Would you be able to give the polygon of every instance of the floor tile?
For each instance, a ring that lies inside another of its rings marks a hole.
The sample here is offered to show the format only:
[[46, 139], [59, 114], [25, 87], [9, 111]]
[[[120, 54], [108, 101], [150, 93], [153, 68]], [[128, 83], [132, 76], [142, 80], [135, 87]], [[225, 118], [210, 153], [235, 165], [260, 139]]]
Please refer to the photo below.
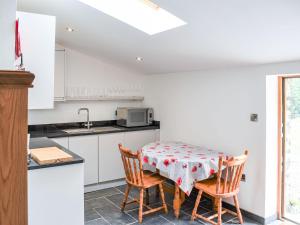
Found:
[[[157, 199], [156, 195], [156, 191], [155, 187], [151, 187], [153, 188], [149, 188], [149, 201], [150, 205], [152, 203], [162, 202], [161, 201], [160, 195]], [[129, 191], [129, 196], [132, 198], [139, 198], [139, 190], [136, 188], [131, 188], [130, 193]], [[169, 193], [165, 193], [165, 200], [171, 204], [173, 204], [173, 195]], [[115, 187], [123, 193], [125, 193], [125, 189], [126, 185], [122, 185], [122, 186]], [[146, 194], [144, 194], [145, 199], [146, 198]]]
[[[124, 185], [113, 188], [106, 189], [85, 194], [85, 225], [100, 225], [115, 224], [138, 225], [138, 204], [135, 203], [127, 205], [124, 213], [120, 211], [121, 204], [123, 201], [125, 189], [125, 185]], [[190, 221], [196, 198], [195, 192], [185, 199], [187, 200], [182, 205], [179, 219], [176, 219], [173, 210], [173, 194], [165, 192], [165, 198], [168, 205], [169, 214], [165, 214], [163, 210], [160, 211], [153, 214], [145, 215], [143, 218], [143, 224], [158, 224], [165, 225], [163, 224], [188, 225], [211, 225], [200, 219], [196, 219], [194, 222]], [[212, 210], [213, 203], [210, 199], [203, 197], [198, 208], [198, 214], [208, 216], [214, 214]], [[150, 197], [150, 206], [153, 208], [161, 205], [161, 199], [156, 197], [156, 192], [155, 188], [149, 189]], [[223, 224], [228, 225], [234, 225], [239, 224], [238, 219], [230, 214], [226, 213], [222, 217]], [[129, 200], [139, 197], [139, 191], [137, 188], [133, 188], [129, 195]], [[245, 225], [259, 225], [259, 223], [245, 217], [244, 216]], [[217, 217], [213, 220], [217, 221]]]
[[126, 213], [121, 212], [120, 208], [119, 208], [112, 203], [108, 200], [104, 198], [95, 199], [95, 200], [96, 201], [90, 200], [94, 202], [88, 202], [97, 208], [94, 209], [107, 221], [111, 224], [117, 225], [120, 224], [127, 224], [132, 223], [137, 221], [132, 217]]
[[[129, 193], [129, 197], [130, 196], [134, 198], [138, 198], [139, 196], [139, 191], [138, 189], [133, 187], [133, 189], [132, 187]], [[128, 185], [124, 185], [120, 186], [117, 186], [116, 189], [117, 189], [123, 193], [125, 193], [126, 187]]]
[[182, 211], [180, 213], [180, 217], [177, 219], [174, 214], [173, 210], [169, 210], [168, 214], [166, 214], [160, 215], [165, 218], [172, 223], [178, 225], [183, 225], [187, 224], [186, 225], [190, 224], [191, 225], [199, 225], [199, 223], [197, 222], [191, 222], [190, 219], [191, 221], [191, 216], [187, 214]]
[[[150, 218], [146, 220], [144, 218], [142, 224], [145, 225], [169, 225], [173, 224], [171, 223], [165, 219], [159, 216], [155, 217], [150, 217]], [[135, 225], [139, 225], [139, 223], [137, 222], [135, 223], [133, 224]]]
[[[121, 207], [122, 201], [123, 203], [124, 195], [125, 194], [117, 194], [115, 195], [114, 195], [107, 197], [106, 198], [111, 201], [118, 206]], [[127, 204], [125, 208], [125, 211], [128, 211], [133, 209], [137, 209], [139, 207], [138, 203], [130, 203], [132, 204]], [[128, 201], [130, 201], [133, 199], [130, 197], [129, 196]]]
[[[260, 225], [259, 223], [253, 220], [246, 217], [243, 217], [244, 223], [243, 225]], [[231, 225], [240, 224], [238, 218], [235, 218], [225, 223], [227, 225]]]
[[[163, 214], [163, 211], [162, 210], [160, 211], [146, 215], [143, 217], [145, 221], [151, 218], [151, 217], [155, 217]], [[128, 215], [129, 214], [136, 219], [138, 219], [139, 208], [135, 209], [130, 211], [128, 211]], [[148, 209], [145, 207], [143, 207], [143, 212], [147, 211]], [[156, 206], [151, 205], [152, 208], [158, 207]]]
[[[172, 224], [166, 220], [167, 219], [161, 217], [162, 214], [164, 214], [164, 211], [162, 210], [159, 211], [151, 214], [145, 215], [143, 217], [143, 224]], [[137, 220], [138, 220], [138, 217], [139, 209], [135, 209], [128, 212], [128, 214], [129, 214]], [[148, 210], [148, 209], [144, 207], [144, 211]], [[154, 207], [158, 207], [156, 206], [151, 206]]]
[[108, 225], [110, 224], [105, 221], [106, 220], [100, 219], [95, 219], [97, 220], [88, 221], [90, 222], [85, 222], [85, 225]]
[[100, 218], [100, 215], [93, 209], [85, 209], [84, 216], [85, 221], [89, 221], [94, 220]]
[[85, 193], [84, 197], [85, 199], [86, 200], [90, 200], [90, 199], [102, 197], [111, 195], [116, 194], [117, 194], [120, 192], [114, 188], [107, 188], [109, 189], [104, 189], [92, 192]]

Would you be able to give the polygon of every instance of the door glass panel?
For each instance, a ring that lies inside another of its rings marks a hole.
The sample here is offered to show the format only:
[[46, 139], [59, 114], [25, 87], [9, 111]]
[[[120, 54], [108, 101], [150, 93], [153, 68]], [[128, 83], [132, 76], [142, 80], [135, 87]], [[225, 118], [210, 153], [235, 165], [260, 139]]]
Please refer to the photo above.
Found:
[[293, 221], [300, 224], [300, 78], [286, 78], [284, 82], [285, 86], [284, 88], [285, 92], [285, 122], [284, 127], [285, 125], [284, 156], [284, 169], [283, 167], [284, 175], [284, 202], [284, 217]]

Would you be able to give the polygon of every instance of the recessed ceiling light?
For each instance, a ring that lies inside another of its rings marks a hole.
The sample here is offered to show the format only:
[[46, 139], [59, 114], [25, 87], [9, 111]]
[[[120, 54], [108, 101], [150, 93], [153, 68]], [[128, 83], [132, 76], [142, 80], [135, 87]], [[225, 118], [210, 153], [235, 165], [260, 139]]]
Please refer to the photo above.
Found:
[[74, 32], [74, 29], [70, 27], [66, 27], [66, 30], [69, 32]]
[[136, 57], [136, 61], [140, 62], [144, 60], [143, 59], [142, 57]]
[[119, 20], [140, 30], [150, 35], [158, 33], [178, 27], [187, 24], [184, 21], [167, 11], [161, 8], [157, 5], [149, 0], [86, 0], [77, 0], [96, 9]]

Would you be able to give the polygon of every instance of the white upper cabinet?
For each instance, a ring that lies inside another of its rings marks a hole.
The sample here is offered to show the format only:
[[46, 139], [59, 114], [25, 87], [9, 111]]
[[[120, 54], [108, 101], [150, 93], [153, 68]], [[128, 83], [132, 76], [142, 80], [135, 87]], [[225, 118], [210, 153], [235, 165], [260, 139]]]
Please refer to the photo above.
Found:
[[125, 135], [124, 139], [125, 141], [125, 147], [130, 149], [133, 151], [135, 151], [141, 149], [143, 146], [152, 142], [155, 142], [157, 137], [156, 132], [156, 130], [146, 130], [142, 131], [126, 132]]
[[57, 101], [64, 101], [65, 99], [65, 59], [66, 59], [65, 55], [65, 50], [56, 50], [55, 53], [55, 64], [54, 83], [54, 100]]
[[55, 48], [55, 27], [56, 19], [52, 16], [21, 12], [17, 12], [17, 18], [19, 18], [19, 25], [21, 44], [21, 48], [23, 55], [23, 61], [25, 69], [35, 74], [35, 78], [33, 84], [33, 88], [29, 89], [29, 109], [48, 109], [53, 108], [54, 100], [54, 70]]
[[124, 178], [124, 168], [122, 163], [121, 156], [119, 151], [118, 146], [119, 143], [123, 144], [124, 142], [124, 133], [113, 133], [109, 134], [104, 134], [99, 136], [99, 182], [103, 182], [108, 181]]

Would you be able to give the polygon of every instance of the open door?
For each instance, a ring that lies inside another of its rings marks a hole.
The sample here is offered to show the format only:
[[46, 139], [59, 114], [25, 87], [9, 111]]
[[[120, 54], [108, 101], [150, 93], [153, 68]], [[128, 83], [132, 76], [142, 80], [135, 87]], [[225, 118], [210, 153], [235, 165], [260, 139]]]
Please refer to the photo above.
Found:
[[282, 102], [282, 116], [283, 126], [282, 149], [282, 190], [281, 197], [282, 195], [281, 203], [282, 217], [295, 223], [300, 224], [300, 77], [284, 77], [282, 84], [283, 95]]

